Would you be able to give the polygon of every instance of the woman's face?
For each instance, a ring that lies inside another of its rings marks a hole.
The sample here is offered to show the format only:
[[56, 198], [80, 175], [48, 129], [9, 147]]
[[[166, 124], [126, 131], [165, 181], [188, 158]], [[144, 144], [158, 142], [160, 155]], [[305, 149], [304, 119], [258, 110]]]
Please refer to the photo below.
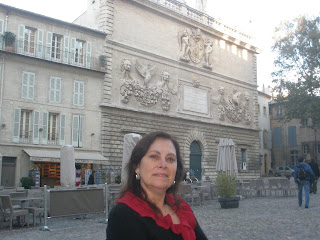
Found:
[[157, 138], [150, 146], [147, 152], [139, 164], [135, 171], [135, 172], [140, 174], [140, 183], [142, 187], [147, 193], [161, 190], [165, 192], [168, 188], [172, 185], [175, 178], [177, 167], [177, 162], [176, 151], [174, 146], [171, 140], [162, 138]]

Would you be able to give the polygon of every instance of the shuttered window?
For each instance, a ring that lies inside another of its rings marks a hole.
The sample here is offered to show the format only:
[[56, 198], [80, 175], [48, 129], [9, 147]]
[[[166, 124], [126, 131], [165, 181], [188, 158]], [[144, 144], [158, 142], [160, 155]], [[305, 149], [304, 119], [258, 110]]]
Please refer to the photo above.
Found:
[[84, 82], [78, 81], [74, 81], [74, 85], [73, 98], [73, 104], [76, 106], [84, 106]]
[[289, 126], [288, 129], [288, 146], [295, 146], [297, 145], [296, 136], [296, 126]]
[[82, 135], [83, 128], [82, 130], [83, 122], [83, 116], [75, 115], [73, 115], [72, 118], [72, 145], [75, 147], [82, 147], [83, 145], [82, 136], [83, 134]]
[[21, 93], [21, 97], [27, 99], [34, 99], [34, 95], [35, 79], [35, 74], [30, 72], [23, 72], [22, 77], [22, 84]]
[[49, 101], [52, 102], [56, 103], [60, 103], [61, 99], [61, 78], [57, 77], [50, 76], [50, 84], [49, 97]]
[[277, 147], [281, 147], [282, 143], [282, 129], [279, 127], [277, 127], [273, 129], [273, 143], [274, 145], [272, 146]]

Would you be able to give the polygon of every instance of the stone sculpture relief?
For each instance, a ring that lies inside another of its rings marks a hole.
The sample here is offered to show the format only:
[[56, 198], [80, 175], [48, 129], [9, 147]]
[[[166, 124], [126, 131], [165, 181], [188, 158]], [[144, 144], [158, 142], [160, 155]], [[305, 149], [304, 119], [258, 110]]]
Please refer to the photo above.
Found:
[[166, 71], [162, 71], [161, 78], [160, 82], [152, 85], [150, 80], [155, 74], [155, 67], [153, 67], [149, 64], [145, 66], [136, 59], [135, 65], [136, 69], [141, 77], [143, 78], [143, 85], [131, 75], [131, 61], [128, 59], [123, 59], [121, 67], [122, 75], [122, 83], [120, 87], [121, 101], [125, 104], [129, 102], [131, 96], [133, 95], [138, 102], [145, 107], [156, 105], [160, 96], [162, 109], [168, 111], [170, 108], [170, 95], [174, 95], [178, 92], [177, 88], [174, 88], [173, 84], [169, 82], [170, 78], [170, 74]]
[[196, 64], [200, 63], [202, 59], [203, 61], [203, 67], [210, 69], [212, 69], [211, 62], [210, 57], [211, 59], [211, 55], [213, 48], [213, 42], [209, 39], [203, 40], [201, 31], [198, 27], [198, 29], [190, 29], [190, 32], [186, 29], [178, 33], [178, 39], [180, 50], [180, 55], [179, 57], [181, 61], [187, 62], [191, 61]]
[[227, 99], [226, 100], [224, 95], [225, 93], [223, 86], [222, 88], [221, 86], [219, 90], [220, 98], [218, 105], [218, 116], [221, 121], [224, 121], [226, 116], [230, 121], [235, 122], [239, 122], [244, 121], [245, 124], [250, 124], [251, 120], [251, 118], [249, 110], [249, 102], [250, 98], [249, 93], [245, 92], [244, 93], [240, 92], [239, 92], [235, 89], [234, 88], [232, 93], [228, 95]]

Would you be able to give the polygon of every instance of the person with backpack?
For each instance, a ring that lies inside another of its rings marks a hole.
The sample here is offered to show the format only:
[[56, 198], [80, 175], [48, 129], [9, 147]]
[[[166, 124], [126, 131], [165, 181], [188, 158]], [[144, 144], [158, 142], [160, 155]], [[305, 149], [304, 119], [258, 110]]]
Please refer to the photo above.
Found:
[[311, 168], [314, 173], [315, 177], [313, 181], [310, 182], [310, 193], [316, 194], [317, 190], [317, 181], [319, 177], [319, 167], [316, 161], [314, 160], [316, 159], [311, 158], [311, 162], [309, 162], [309, 164]]
[[310, 166], [306, 163], [305, 162], [305, 158], [300, 157], [298, 160], [300, 162], [295, 166], [294, 171], [294, 180], [298, 187], [298, 202], [300, 207], [302, 204], [302, 193], [304, 187], [305, 195], [305, 208], [309, 207], [310, 196], [309, 190], [310, 192], [310, 180], [314, 180], [315, 176]]

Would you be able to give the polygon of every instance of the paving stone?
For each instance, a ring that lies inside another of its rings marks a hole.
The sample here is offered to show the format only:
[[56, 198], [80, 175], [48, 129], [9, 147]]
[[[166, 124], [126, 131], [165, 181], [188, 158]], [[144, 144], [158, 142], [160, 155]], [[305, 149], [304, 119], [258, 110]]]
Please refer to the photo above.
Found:
[[[223, 240], [256, 239], [262, 240], [287, 239], [299, 239], [310, 240], [319, 239], [320, 220], [320, 194], [311, 194], [309, 210], [298, 206], [298, 201], [297, 197], [264, 197], [241, 200], [239, 208], [235, 209], [221, 209], [218, 200], [213, 200], [207, 201], [201, 206], [191, 206], [194, 212], [200, 225], [210, 240]], [[47, 224], [51, 231], [42, 231], [40, 226], [34, 227], [33, 226], [20, 228], [16, 227], [10, 232], [7, 221], [4, 229], [0, 229], [0, 240], [14, 240], [21, 239], [40, 240], [85, 239], [106, 239], [106, 227], [104, 214], [91, 214], [84, 217], [85, 218], [69, 217], [53, 218], [52, 220], [48, 220]]]

